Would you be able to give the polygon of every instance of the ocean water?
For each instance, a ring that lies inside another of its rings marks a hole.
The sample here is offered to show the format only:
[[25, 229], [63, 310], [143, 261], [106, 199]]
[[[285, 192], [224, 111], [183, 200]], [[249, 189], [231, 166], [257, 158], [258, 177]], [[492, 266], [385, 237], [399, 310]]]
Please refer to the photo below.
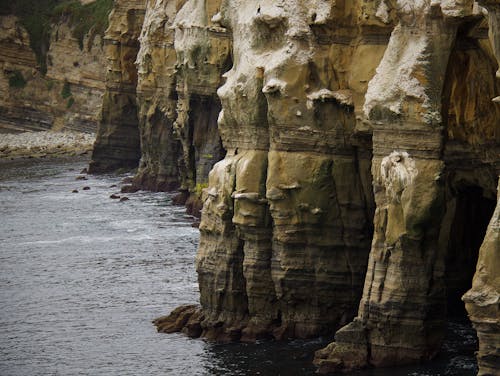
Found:
[[[0, 375], [298, 375], [313, 375], [315, 370], [311, 364], [313, 352], [327, 343], [327, 338], [312, 341], [264, 342], [253, 344], [216, 344], [197, 339], [190, 339], [180, 334], [158, 334], [151, 323], [152, 319], [166, 314], [179, 305], [198, 303], [198, 289], [194, 263], [199, 234], [192, 224], [195, 219], [185, 214], [185, 208], [171, 205], [172, 194], [141, 192], [126, 195], [130, 200], [123, 202], [109, 198], [111, 194], [119, 194], [119, 184], [126, 175], [88, 176], [88, 180], [75, 180], [87, 163], [84, 159], [1, 162], [0, 170]], [[476, 345], [475, 334], [466, 323], [452, 322], [449, 326], [449, 337], [443, 348], [443, 354], [435, 361], [419, 366], [359, 372], [355, 375], [410, 375], [414, 376], [473, 375], [478, 372], [473, 353]]]

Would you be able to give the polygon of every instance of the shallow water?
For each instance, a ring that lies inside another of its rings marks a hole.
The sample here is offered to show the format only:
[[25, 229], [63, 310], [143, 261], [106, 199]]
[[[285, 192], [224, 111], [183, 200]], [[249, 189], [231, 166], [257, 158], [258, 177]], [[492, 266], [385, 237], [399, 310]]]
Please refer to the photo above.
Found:
[[[67, 160], [8, 162], [0, 166], [0, 375], [180, 375], [305, 375], [315, 373], [311, 363], [313, 351], [325, 345], [325, 341], [217, 345], [175, 334], [158, 334], [150, 320], [165, 314], [180, 304], [197, 303], [198, 291], [194, 263], [199, 231], [192, 227], [193, 218], [185, 214], [184, 208], [172, 205], [169, 194], [140, 192], [126, 195], [131, 199], [125, 202], [109, 199], [125, 175], [91, 176], [85, 181], [75, 180], [86, 161]], [[450, 338], [440, 359], [424, 366], [365, 372], [358, 375], [475, 375], [476, 367], [472, 353], [475, 345], [473, 332], [461, 323], [451, 323]], [[86, 185], [90, 190], [81, 190]]]

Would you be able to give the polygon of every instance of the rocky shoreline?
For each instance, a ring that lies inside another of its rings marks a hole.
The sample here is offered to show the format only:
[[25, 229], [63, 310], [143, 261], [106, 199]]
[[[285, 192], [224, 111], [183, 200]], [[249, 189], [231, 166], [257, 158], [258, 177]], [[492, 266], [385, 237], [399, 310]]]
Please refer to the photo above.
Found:
[[88, 153], [92, 150], [96, 135], [93, 133], [88, 133], [69, 131], [62, 131], [58, 132], [50, 131], [43, 131], [39, 132], [26, 132], [15, 134], [2, 134], [0, 137], [0, 159], [42, 158], [49, 157], [83, 155]]

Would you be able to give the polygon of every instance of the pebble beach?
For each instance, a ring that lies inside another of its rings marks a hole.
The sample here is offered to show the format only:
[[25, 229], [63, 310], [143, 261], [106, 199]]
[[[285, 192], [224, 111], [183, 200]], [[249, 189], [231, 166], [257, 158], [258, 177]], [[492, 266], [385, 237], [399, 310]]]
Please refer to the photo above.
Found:
[[91, 152], [96, 136], [94, 133], [86, 133], [70, 131], [63, 131], [59, 132], [49, 131], [42, 131], [38, 132], [26, 132], [14, 134], [0, 134], [0, 159], [38, 158], [64, 156], [82, 155]]

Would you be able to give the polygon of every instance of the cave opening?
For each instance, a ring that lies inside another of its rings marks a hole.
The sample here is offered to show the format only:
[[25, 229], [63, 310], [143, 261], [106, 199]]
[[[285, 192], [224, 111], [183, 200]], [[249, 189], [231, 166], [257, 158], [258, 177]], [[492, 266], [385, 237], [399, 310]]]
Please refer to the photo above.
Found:
[[472, 286], [472, 281], [475, 271], [480, 247], [484, 238], [488, 224], [494, 211], [496, 203], [493, 199], [485, 197], [482, 187], [470, 185], [459, 187], [453, 200], [454, 214], [450, 230], [447, 253], [445, 261], [446, 273], [445, 271], [447, 308], [447, 318], [453, 320], [467, 319], [467, 313], [461, 298]]
[[451, 217], [451, 223], [445, 261], [446, 317], [445, 337], [440, 352], [440, 359], [447, 365], [457, 362], [477, 373], [477, 366], [475, 353], [478, 349], [478, 341], [476, 332], [468, 317], [462, 297], [472, 286], [472, 282], [476, 269], [480, 248], [486, 233], [487, 227], [495, 209], [496, 201], [485, 196], [484, 191], [481, 187], [474, 185], [462, 185], [456, 191], [448, 206], [452, 210]]

